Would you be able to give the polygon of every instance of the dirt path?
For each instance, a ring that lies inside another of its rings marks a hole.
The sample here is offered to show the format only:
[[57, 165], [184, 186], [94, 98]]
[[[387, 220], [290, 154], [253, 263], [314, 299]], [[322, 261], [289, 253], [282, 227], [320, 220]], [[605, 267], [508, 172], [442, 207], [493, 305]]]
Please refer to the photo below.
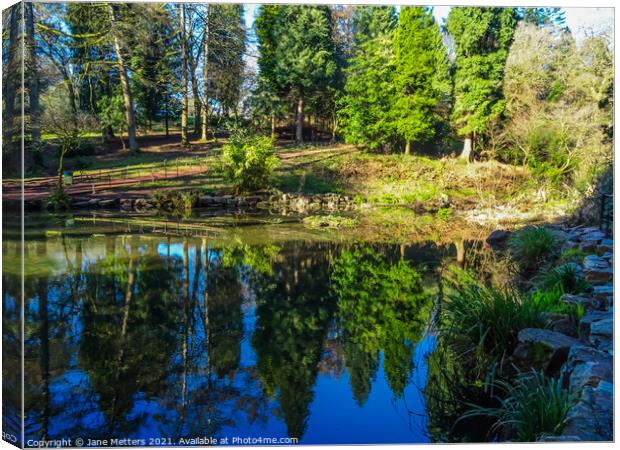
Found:
[[[114, 192], [119, 188], [136, 186], [143, 182], [150, 182], [158, 180], [173, 180], [196, 174], [202, 173], [206, 170], [204, 166], [194, 166], [192, 167], [183, 167], [178, 169], [178, 176], [175, 168], [166, 172], [160, 171], [138, 176], [130, 176], [126, 178], [111, 179], [99, 181], [98, 180], [78, 182], [74, 184], [65, 187], [67, 193], [74, 196], [82, 194], [92, 196], [93, 193], [99, 197], [117, 196], [118, 192]], [[24, 200], [37, 200], [47, 197], [57, 182], [57, 177], [42, 177], [34, 180], [30, 180], [24, 183]], [[8, 200], [19, 200], [22, 194], [20, 183], [15, 183], [3, 182], [3, 199]]]
[[[161, 180], [167, 180], [171, 181], [198, 174], [204, 174], [207, 169], [205, 165], [185, 167], [179, 167], [177, 176], [176, 168], [171, 168], [166, 171], [162, 170], [147, 173], [143, 175], [132, 175], [122, 178], [123, 170], [122, 165], [120, 167], [103, 170], [101, 175], [86, 176], [85, 179], [74, 178], [74, 184], [65, 187], [68, 195], [77, 196], [82, 195], [103, 198], [118, 197], [120, 192], [125, 196], [130, 197], [134, 194], [144, 194], [145, 188], [140, 188], [140, 183]], [[285, 163], [284, 169], [304, 165], [339, 154], [349, 153], [355, 150], [354, 146], [340, 145], [306, 149], [289, 151], [282, 149], [277, 153], [279, 158]], [[57, 176], [50, 176], [29, 179], [24, 182], [23, 199], [28, 200], [37, 200], [46, 198], [57, 183]], [[2, 199], [9, 201], [19, 201], [22, 197], [22, 187], [19, 181], [2, 181]], [[162, 146], [158, 141], [159, 146], [152, 153], [170, 153], [181, 156], [188, 156], [188, 152], [178, 152], [178, 144], [169, 143], [163, 151]], [[317, 156], [318, 158], [295, 163], [296, 159], [310, 157]]]

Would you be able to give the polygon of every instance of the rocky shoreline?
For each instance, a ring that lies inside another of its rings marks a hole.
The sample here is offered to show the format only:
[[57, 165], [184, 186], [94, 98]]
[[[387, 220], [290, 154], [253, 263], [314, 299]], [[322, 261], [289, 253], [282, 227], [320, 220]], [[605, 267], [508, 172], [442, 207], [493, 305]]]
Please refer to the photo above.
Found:
[[[408, 208], [418, 212], [435, 212], [440, 208], [447, 208], [452, 205], [446, 200], [437, 204], [417, 202], [409, 205], [399, 204], [383, 204], [373, 203], [362, 197], [335, 193], [315, 194], [291, 193], [258, 192], [246, 195], [234, 195], [230, 194], [212, 195], [196, 193], [191, 196], [191, 208], [226, 211], [262, 210], [277, 214], [286, 215], [292, 213], [304, 214], [323, 211], [328, 212], [348, 211], [368, 209], [374, 207], [388, 206]], [[157, 210], [161, 208], [155, 195], [150, 197], [124, 197], [120, 196], [110, 197], [83, 197], [77, 196], [72, 198], [71, 209], [77, 210], [98, 209], [128, 213], [132, 212], [143, 213]], [[35, 200], [26, 200], [24, 204], [26, 210], [38, 210], [45, 209], [45, 202], [39, 198]]]
[[[571, 391], [577, 395], [578, 402], [569, 409], [561, 435], [545, 435], [540, 441], [613, 441], [613, 321], [614, 299], [613, 276], [613, 241], [597, 228], [591, 227], [560, 228], [554, 226], [553, 231], [563, 249], [577, 249], [587, 254], [575, 268], [593, 286], [592, 293], [576, 295], [564, 294], [560, 300], [568, 304], [580, 305], [584, 312], [577, 324], [566, 314], [548, 313], [547, 318], [547, 327], [543, 329], [527, 328], [518, 333], [518, 344], [512, 356], [514, 363], [523, 370], [534, 368], [553, 376], [561, 374]], [[501, 232], [494, 232], [490, 237], [491, 243], [500, 236]]]

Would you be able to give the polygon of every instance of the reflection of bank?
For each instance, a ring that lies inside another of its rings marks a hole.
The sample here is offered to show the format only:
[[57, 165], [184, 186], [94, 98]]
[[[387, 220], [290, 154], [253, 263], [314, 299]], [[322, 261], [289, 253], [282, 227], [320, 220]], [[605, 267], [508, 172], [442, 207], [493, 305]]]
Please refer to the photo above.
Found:
[[[210, 436], [229, 435], [299, 437], [302, 443], [359, 442], [427, 442], [421, 422], [409, 423], [405, 405], [412, 405], [420, 369], [415, 360], [425, 327], [430, 284], [413, 267], [412, 258], [440, 259], [441, 249], [432, 246], [398, 245], [347, 246], [330, 242], [292, 241], [279, 245], [250, 245], [238, 242], [225, 246], [202, 239], [81, 232], [84, 222], [75, 222], [74, 228], [29, 241], [31, 267], [27, 281], [27, 438], [56, 439], [72, 434], [101, 440], [119, 437], [146, 438], [164, 433], [173, 437], [208, 431]], [[347, 418], [335, 416], [326, 403], [340, 397], [350, 412]], [[347, 431], [338, 431], [350, 420], [368, 423], [363, 433], [354, 422]], [[17, 275], [10, 273], [7, 288], [18, 293]], [[423, 414], [423, 406], [415, 406], [416, 414]], [[317, 426], [328, 420], [333, 427]]]

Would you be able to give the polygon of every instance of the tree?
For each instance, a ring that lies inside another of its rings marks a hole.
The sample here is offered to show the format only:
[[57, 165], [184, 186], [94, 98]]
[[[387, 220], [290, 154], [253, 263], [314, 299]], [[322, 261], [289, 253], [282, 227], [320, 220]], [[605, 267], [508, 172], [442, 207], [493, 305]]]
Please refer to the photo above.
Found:
[[178, 5], [179, 11], [179, 34], [181, 57], [181, 94], [182, 100], [181, 123], [181, 145], [188, 145], [188, 139], [187, 130], [188, 124], [188, 110], [189, 106], [188, 101], [188, 84], [187, 61], [187, 48], [188, 42], [186, 26], [186, 10], [187, 6], [183, 4]]
[[346, 142], [374, 151], [379, 149], [388, 150], [395, 146], [397, 133], [391, 110], [396, 98], [396, 90], [394, 82], [394, 55], [392, 49], [391, 35], [383, 34], [360, 44], [357, 52], [351, 60], [347, 72], [347, 79], [344, 90], [344, 94], [340, 102], [341, 107], [339, 114], [343, 132]]
[[18, 131], [15, 122], [16, 100], [20, 101], [17, 94], [20, 83], [20, 63], [21, 61], [20, 28], [22, 16], [22, 4], [17, 4], [3, 11], [3, 20], [7, 26], [2, 27], [6, 30], [8, 27], [8, 38], [3, 37], [3, 97], [4, 101], [3, 110], [3, 156], [10, 154], [13, 148], [13, 140]]
[[116, 55], [116, 62], [118, 69], [124, 104], [128, 133], [129, 148], [130, 152], [137, 152], [139, 148], [136, 138], [136, 126], [135, 113], [132, 94], [129, 79], [128, 73], [122, 46], [120, 32], [118, 25], [119, 19], [116, 5], [108, 4], [110, 19], [110, 31]]
[[456, 55], [454, 66], [454, 103], [452, 118], [459, 134], [465, 137], [461, 159], [471, 160], [475, 136], [485, 133], [490, 123], [501, 116], [504, 110], [504, 100], [502, 94], [502, 86], [505, 62], [517, 22], [516, 11], [512, 8], [468, 7], [453, 7], [446, 21], [446, 28], [454, 40]]
[[538, 8], [517, 8], [517, 12], [520, 19], [526, 23], [530, 23], [538, 26], [553, 25], [560, 26], [564, 25], [566, 20], [564, 11], [558, 7], [540, 7]]
[[579, 49], [569, 31], [558, 32], [556, 27], [522, 23], [517, 29], [506, 63], [504, 86], [504, 95], [506, 99], [506, 120], [500, 136], [503, 146], [498, 152], [498, 156], [511, 163], [530, 166], [541, 181], [553, 188], [575, 184], [581, 189], [587, 189], [607, 162], [608, 157], [611, 153], [610, 143], [612, 116], [613, 61], [609, 47], [604, 38], [594, 37], [586, 39]]
[[354, 37], [353, 55], [345, 72], [346, 78], [343, 95], [339, 102], [341, 108], [338, 113], [346, 142], [374, 151], [379, 149], [388, 150], [396, 144], [396, 129], [391, 113], [392, 106], [396, 100], [395, 75], [395, 56], [393, 50], [393, 36], [397, 23], [396, 13], [393, 7], [360, 6], [356, 9], [352, 19], [355, 32]]
[[333, 80], [337, 69], [335, 45], [333, 39], [333, 30], [329, 8], [320, 6], [288, 6], [262, 7], [260, 16], [266, 15], [257, 21], [257, 34], [261, 40], [259, 64], [265, 71], [260, 73], [281, 90], [295, 95], [295, 112], [296, 120], [295, 137], [297, 141], [303, 141], [303, 128], [306, 97], [327, 88]]
[[38, 148], [41, 142], [41, 132], [39, 98], [39, 81], [38, 66], [37, 49], [35, 44], [34, 3], [28, 2], [24, 4], [25, 20], [25, 42], [27, 54], [27, 58], [25, 62], [25, 68], [27, 72], [28, 92], [28, 98], [29, 126], [31, 137], [31, 143], [34, 148]]
[[423, 142], [434, 138], [436, 125], [439, 120], [437, 109], [439, 102], [449, 95], [449, 84], [447, 55], [440, 31], [434, 20], [431, 10], [423, 7], [401, 7], [398, 26], [394, 39], [395, 69], [396, 101], [393, 105], [393, 112], [397, 131], [406, 141], [405, 154], [410, 154], [411, 142]]

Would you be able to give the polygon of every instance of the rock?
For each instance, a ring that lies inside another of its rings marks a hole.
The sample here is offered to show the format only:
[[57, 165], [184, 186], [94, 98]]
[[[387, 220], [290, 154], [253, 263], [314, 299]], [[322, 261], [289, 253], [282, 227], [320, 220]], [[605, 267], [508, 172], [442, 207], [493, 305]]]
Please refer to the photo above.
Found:
[[92, 207], [92, 204], [91, 204], [87, 201], [83, 202], [76, 202], [72, 203], [71, 207], [77, 209], [88, 208]]
[[550, 375], [557, 373], [562, 365], [567, 359], [570, 347], [580, 342], [576, 339], [555, 331], [543, 329], [529, 328], [521, 330], [518, 334], [518, 345], [514, 352], [514, 356], [515, 360], [520, 361], [522, 366], [529, 369], [531, 367], [543, 370]]
[[131, 210], [133, 207], [133, 200], [131, 199], [121, 199], [120, 201], [120, 205], [121, 209], [126, 210]]
[[92, 206], [97, 206], [100, 200], [96, 198], [89, 199], [87, 203]]
[[603, 255], [607, 253], [609, 253], [613, 254], [613, 240], [611, 239], [603, 239], [600, 243], [596, 248], [596, 253], [599, 255]]
[[105, 199], [99, 201], [98, 206], [101, 208], [112, 208], [116, 207], [118, 203], [118, 199]]
[[570, 316], [568, 314], [552, 313], [547, 312], [542, 315], [546, 323], [547, 328], [560, 333], [573, 337], [577, 337], [577, 325], [574, 319]]
[[504, 245], [509, 235], [509, 233], [504, 230], [499, 230], [499, 229], [494, 231], [487, 237], [486, 241], [490, 246], [494, 248], [496, 247], [500, 247]]
[[571, 249], [579, 247], [579, 244], [575, 241], [571, 240], [567, 240], [562, 244], [561, 251], [562, 252], [564, 252]]
[[539, 442], [577, 442], [582, 440], [577, 436], [571, 435], [543, 435], [536, 441]]
[[237, 206], [238, 202], [239, 201], [235, 198], [231, 197], [226, 199], [226, 206], [229, 208], [233, 208]]
[[580, 339], [588, 341], [591, 332], [591, 328], [593, 324], [599, 321], [613, 317], [613, 315], [608, 312], [591, 310], [585, 312], [579, 323], [579, 330], [578, 332]]
[[597, 299], [603, 301], [608, 307], [613, 305], [613, 301], [614, 293], [613, 285], [609, 284], [604, 285], [593, 286], [593, 296]]
[[613, 438], [613, 384], [602, 380], [596, 388], [589, 386], [584, 387], [581, 400], [568, 411], [563, 430], [563, 435], [578, 435], [582, 440], [593, 441], [611, 441]]
[[583, 295], [563, 294], [560, 299], [562, 302], [569, 304], [581, 305], [585, 310], [602, 310], [606, 309], [607, 305], [607, 300], [587, 295]]
[[608, 318], [591, 323], [590, 330], [589, 341], [598, 348], [606, 352], [610, 352], [613, 348], [613, 318]]
[[144, 212], [146, 211], [154, 208], [154, 204], [150, 201], [146, 199], [142, 198], [140, 198], [135, 200], [133, 206], [136, 212]]
[[589, 346], [583, 345], [578, 345], [572, 347], [569, 353], [566, 369], [570, 373], [569, 384], [574, 393], [580, 392], [586, 386], [596, 387], [602, 381], [613, 381], [613, 367], [611, 355]]
[[609, 281], [613, 278], [613, 269], [607, 259], [594, 255], [589, 255], [584, 258], [584, 272], [586, 280], [587, 280], [593, 283], [605, 283]]

